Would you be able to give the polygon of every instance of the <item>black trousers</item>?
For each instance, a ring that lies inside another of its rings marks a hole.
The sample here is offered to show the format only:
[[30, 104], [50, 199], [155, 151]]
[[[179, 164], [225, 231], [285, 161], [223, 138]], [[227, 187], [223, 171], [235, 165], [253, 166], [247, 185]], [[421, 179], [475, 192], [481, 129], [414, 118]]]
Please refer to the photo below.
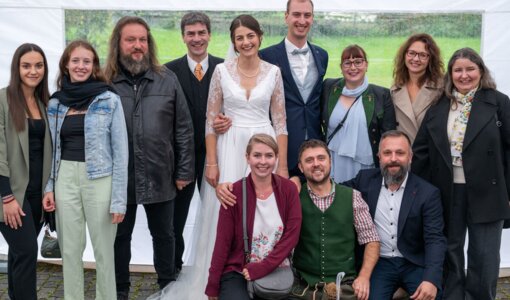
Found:
[[[152, 237], [153, 245], [153, 261], [156, 272], [158, 276], [158, 283], [161, 289], [175, 279], [175, 270], [174, 259], [175, 241], [173, 229], [174, 200], [157, 203], [143, 205], [147, 216], [149, 230]], [[138, 204], [128, 204], [126, 214], [123, 222], [118, 225], [116, 238], [114, 246], [115, 254], [115, 265], [117, 292], [128, 294], [130, 286], [130, 278], [129, 267], [131, 256], [131, 240], [135, 222]]]
[[22, 209], [26, 216], [21, 217], [22, 222], [22, 226], [17, 229], [13, 229], [3, 222], [0, 222], [0, 231], [9, 246], [8, 255], [8, 294], [11, 299], [24, 300], [37, 299], [36, 280], [37, 255], [38, 251], [37, 237], [42, 227], [41, 219], [42, 215], [42, 198], [40, 194], [32, 196], [28, 195], [23, 203]]
[[175, 200], [174, 217], [173, 222], [175, 238], [175, 265], [176, 269], [181, 269], [183, 264], [182, 258], [185, 247], [183, 233], [189, 211], [190, 204], [194, 194], [195, 188], [195, 184], [197, 184], [200, 190], [203, 173], [205, 157], [205, 151], [195, 151], [195, 164], [196, 180], [189, 184], [181, 190], [178, 190]]
[[[445, 262], [445, 275], [443, 299], [448, 300], [464, 299], [469, 300], [490, 300], [495, 299], [497, 290], [497, 282], [499, 274], [501, 237], [502, 237], [503, 220], [487, 223], [473, 223], [470, 218], [470, 214], [477, 213], [470, 210], [467, 200], [468, 196], [468, 190], [465, 184], [454, 184], [453, 203], [452, 212], [447, 221], [447, 250]], [[467, 273], [465, 273], [465, 258], [464, 251], [466, 230], [468, 235], [467, 266]]]

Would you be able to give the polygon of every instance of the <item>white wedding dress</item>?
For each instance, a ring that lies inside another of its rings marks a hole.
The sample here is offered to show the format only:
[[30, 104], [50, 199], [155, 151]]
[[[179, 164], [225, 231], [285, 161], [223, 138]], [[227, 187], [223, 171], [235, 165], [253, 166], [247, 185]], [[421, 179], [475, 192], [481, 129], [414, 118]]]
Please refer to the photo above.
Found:
[[[284, 95], [282, 79], [279, 69], [274, 65], [261, 61], [257, 82], [256, 86], [248, 92], [240, 86], [240, 80], [237, 68], [237, 57], [217, 66], [211, 80], [207, 111], [206, 136], [213, 133], [212, 122], [221, 111], [232, 120], [232, 126], [225, 134], [217, 136], [217, 154], [220, 176], [219, 182], [235, 182], [250, 172], [245, 156], [247, 143], [253, 134], [260, 133], [265, 133], [274, 137], [281, 134], [287, 134]], [[202, 181], [201, 196], [202, 200], [200, 210], [197, 214], [191, 249], [191, 261], [195, 263], [190, 267], [184, 267], [177, 281], [171, 283], [156, 295], [152, 295], [149, 299], [164, 299], [187, 300], [207, 299], [205, 293], [212, 253], [214, 248], [220, 204], [216, 197], [214, 188], [208, 184], [204, 177]]]

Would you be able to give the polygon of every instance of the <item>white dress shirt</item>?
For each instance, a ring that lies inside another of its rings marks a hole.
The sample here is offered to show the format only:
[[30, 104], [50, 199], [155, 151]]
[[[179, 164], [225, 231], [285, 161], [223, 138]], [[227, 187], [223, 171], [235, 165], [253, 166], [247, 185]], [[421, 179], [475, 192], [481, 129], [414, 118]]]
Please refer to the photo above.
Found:
[[407, 174], [401, 185], [396, 191], [392, 191], [387, 188], [383, 178], [382, 185], [377, 204], [374, 220], [378, 234], [379, 234], [381, 247], [380, 252], [380, 257], [403, 257], [397, 246], [398, 236], [398, 219], [404, 192], [408, 177]]
[[309, 49], [307, 42], [303, 48], [298, 48], [293, 44], [285, 37], [285, 46], [291, 70], [296, 74], [297, 78], [300, 82], [298, 83], [304, 83], [305, 78], [307, 74], [309, 65], [310, 57], [311, 54], [309, 50], [306, 54], [291, 54], [296, 49], [300, 50]]
[[[188, 65], [192, 74], [194, 74], [196, 66], [199, 63], [195, 61], [188, 55], [187, 56]], [[203, 60], [199, 62], [201, 65], [202, 69], [202, 73], [204, 76], [208, 69], [208, 55], [206, 55], [206, 56]]]

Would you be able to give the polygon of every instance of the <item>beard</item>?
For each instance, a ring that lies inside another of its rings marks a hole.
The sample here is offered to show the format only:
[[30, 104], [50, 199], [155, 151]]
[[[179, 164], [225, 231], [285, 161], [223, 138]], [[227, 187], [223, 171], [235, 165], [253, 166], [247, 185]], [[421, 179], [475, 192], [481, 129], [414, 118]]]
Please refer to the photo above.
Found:
[[120, 59], [119, 57], [120, 62], [125, 69], [133, 75], [138, 75], [146, 72], [150, 67], [150, 61], [149, 57], [147, 53], [145, 53], [140, 61], [135, 60], [129, 55], [120, 54]]
[[[410, 164], [389, 163], [385, 165], [381, 165], [381, 173], [387, 186], [394, 185], [401, 185], [404, 180], [410, 168]], [[394, 172], [395, 173], [390, 172], [389, 168], [391, 167], [395, 167], [397, 166], [399, 167], [398, 171]]]
[[313, 185], [321, 185], [325, 183], [329, 180], [330, 180], [330, 170], [324, 170], [324, 177], [320, 179], [315, 179], [313, 176], [313, 171], [316, 171], [314, 170], [313, 169], [311, 173], [306, 172], [304, 175], [308, 183], [312, 184]]

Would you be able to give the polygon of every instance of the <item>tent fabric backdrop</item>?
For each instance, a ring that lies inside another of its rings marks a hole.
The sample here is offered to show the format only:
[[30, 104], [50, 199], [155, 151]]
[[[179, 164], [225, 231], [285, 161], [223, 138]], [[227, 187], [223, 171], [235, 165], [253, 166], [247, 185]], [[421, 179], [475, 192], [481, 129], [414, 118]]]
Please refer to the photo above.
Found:
[[[50, 85], [54, 91], [59, 58], [65, 46], [64, 9], [144, 10], [157, 10], [180, 11], [193, 10], [216, 11], [220, 10], [233, 11], [285, 11], [286, 0], [268, 1], [247, 0], [243, 1], [225, 0], [205, 0], [185, 1], [169, 0], [165, 1], [157, 0], [136, 1], [132, 0], [89, 0], [85, 1], [71, 0], [0, 0], [0, 35], [2, 43], [0, 50], [0, 87], [6, 86], [9, 80], [10, 64], [14, 50], [22, 43], [34, 42], [43, 48], [48, 58]], [[495, 79], [499, 90], [510, 96], [510, 56], [507, 49], [510, 42], [510, 0], [455, 0], [451, 1], [435, 0], [417, 2], [413, 1], [397, 0], [382, 1], [374, 0], [346, 1], [336, 0], [314, 0], [315, 11], [362, 12], [410, 12], [423, 13], [474, 12], [483, 14], [481, 45], [481, 54]], [[144, 211], [140, 208], [133, 237], [132, 264], [152, 264], [152, 245], [150, 235], [147, 229]], [[501, 267], [510, 267], [510, 230], [504, 230], [501, 250]], [[89, 242], [83, 258], [87, 261], [94, 261]], [[0, 253], [7, 254], [7, 244], [0, 238]], [[187, 231], [194, 224], [191, 217], [187, 226]], [[193, 205], [198, 205], [199, 198], [195, 196]]]

